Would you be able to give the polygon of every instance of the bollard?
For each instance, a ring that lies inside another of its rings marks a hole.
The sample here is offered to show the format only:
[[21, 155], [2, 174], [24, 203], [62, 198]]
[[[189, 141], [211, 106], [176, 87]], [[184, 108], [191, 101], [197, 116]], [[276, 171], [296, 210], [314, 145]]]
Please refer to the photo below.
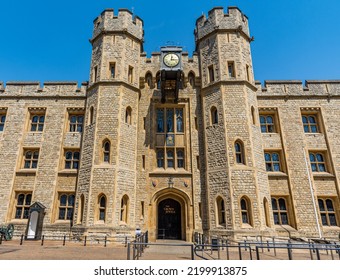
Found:
[[289, 260], [292, 260], [292, 253], [290, 247], [291, 247], [290, 243], [290, 241], [287, 245], [288, 254]]
[[316, 248], [317, 261], [318, 260], [320, 260], [320, 255], [319, 248]]
[[242, 260], [242, 257], [241, 246], [239, 242], [238, 246], [239, 244], [238, 248], [239, 252], [239, 260]]
[[260, 260], [260, 256], [258, 247], [256, 245], [256, 254], [257, 260]]
[[24, 244], [23, 243], [23, 241], [24, 235], [21, 235], [20, 245]]
[[105, 236], [104, 245], [104, 247], [107, 247], [107, 236]]
[[130, 260], [130, 252], [131, 250], [130, 241], [127, 245], [127, 260]]
[[227, 248], [226, 246], [227, 256], [227, 260], [229, 260], [229, 256], [230, 258], [229, 253], [229, 243], [228, 245], [229, 241], [227, 239], [226, 244]]
[[126, 247], [128, 243], [127, 240], [127, 236], [125, 236], [125, 247]]
[[41, 246], [45, 245], [44, 244], [44, 240], [45, 236], [43, 234], [41, 242]]
[[84, 246], [86, 246], [87, 240], [87, 236], [85, 236], [84, 241]]
[[194, 244], [191, 244], [191, 260], [194, 260]]
[[65, 246], [66, 242], [66, 235], [64, 235], [63, 240], [63, 246]]

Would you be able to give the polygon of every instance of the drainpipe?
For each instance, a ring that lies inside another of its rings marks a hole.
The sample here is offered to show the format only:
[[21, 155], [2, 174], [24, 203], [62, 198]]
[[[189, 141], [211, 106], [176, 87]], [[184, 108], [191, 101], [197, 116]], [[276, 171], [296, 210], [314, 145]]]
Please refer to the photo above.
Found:
[[311, 177], [310, 171], [306, 155], [305, 149], [303, 148], [305, 162], [306, 164], [307, 173], [309, 182], [312, 199], [313, 203], [314, 211], [316, 219], [317, 226], [319, 235], [320, 240], [322, 238], [322, 234], [319, 222], [319, 218], [317, 210], [316, 203], [314, 195], [313, 187]]

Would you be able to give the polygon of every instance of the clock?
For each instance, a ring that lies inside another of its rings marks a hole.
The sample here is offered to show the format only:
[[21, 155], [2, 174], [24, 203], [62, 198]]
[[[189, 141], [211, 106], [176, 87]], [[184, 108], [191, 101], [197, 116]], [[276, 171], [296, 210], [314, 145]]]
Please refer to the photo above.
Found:
[[178, 54], [173, 53], [169, 53], [165, 55], [163, 59], [164, 64], [169, 67], [174, 67], [178, 65], [180, 60], [179, 56], [178, 55]]

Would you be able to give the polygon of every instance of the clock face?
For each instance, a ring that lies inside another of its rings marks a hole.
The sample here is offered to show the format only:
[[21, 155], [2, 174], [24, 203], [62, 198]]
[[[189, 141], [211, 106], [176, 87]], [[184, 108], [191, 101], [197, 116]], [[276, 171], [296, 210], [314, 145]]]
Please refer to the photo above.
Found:
[[179, 56], [177, 54], [173, 53], [169, 53], [165, 55], [163, 59], [165, 65], [169, 67], [174, 67], [178, 65], [179, 63]]

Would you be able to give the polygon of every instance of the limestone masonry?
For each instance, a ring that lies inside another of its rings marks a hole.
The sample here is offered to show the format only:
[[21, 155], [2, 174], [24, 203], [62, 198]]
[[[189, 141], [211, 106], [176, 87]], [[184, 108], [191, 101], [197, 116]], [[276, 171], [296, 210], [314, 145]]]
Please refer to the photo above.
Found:
[[196, 51], [191, 57], [178, 46], [166, 46], [149, 57], [143, 51], [143, 21], [127, 10], [105, 10], [94, 22], [90, 76], [90, 81], [79, 86], [76, 82], [14, 82], [0, 83], [0, 224], [15, 224], [15, 234], [26, 234], [27, 238], [38, 239], [43, 235], [98, 236], [116, 238], [135, 235], [136, 229], [149, 232], [149, 240], [172, 239], [192, 241], [195, 232], [238, 239], [248, 236], [276, 236], [310, 238], [338, 238], [340, 231], [340, 135], [340, 81], [267, 81], [262, 85], [254, 80], [250, 45], [253, 40], [249, 31], [248, 19], [237, 7], [229, 7], [227, 13], [220, 6], [197, 19], [195, 30]]

